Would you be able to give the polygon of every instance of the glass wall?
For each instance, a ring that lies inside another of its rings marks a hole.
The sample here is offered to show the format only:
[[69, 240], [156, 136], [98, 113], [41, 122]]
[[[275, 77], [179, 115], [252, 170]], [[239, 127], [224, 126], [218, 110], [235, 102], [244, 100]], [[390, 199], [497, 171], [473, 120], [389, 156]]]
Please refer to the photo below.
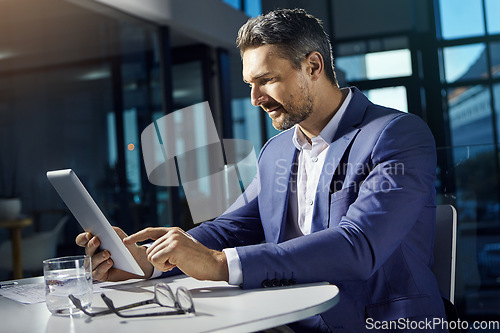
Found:
[[[63, 0], [31, 1], [0, 1], [0, 12], [4, 14], [0, 24], [0, 174], [2, 186], [0, 196], [18, 196], [22, 202], [22, 213], [34, 218], [34, 226], [23, 230], [23, 236], [52, 229], [63, 214], [67, 213], [65, 205], [47, 180], [45, 173], [50, 170], [71, 168], [75, 171], [110, 221], [131, 233], [145, 225], [158, 225], [168, 223], [171, 217], [164, 213], [160, 221], [156, 203], [156, 190], [144, 177], [140, 143], [140, 131], [153, 120], [153, 114], [162, 112], [163, 106], [159, 72], [160, 65], [157, 27], [119, 14], [105, 15]], [[81, 231], [75, 220], [67, 223], [60, 239], [60, 254], [70, 254], [80, 251], [74, 244], [74, 236]], [[0, 233], [0, 243], [8, 238], [7, 232], [3, 229]], [[0, 277], [7, 278], [6, 272], [0, 272]]]
[[478, 43], [476, 44], [469, 44], [445, 47], [442, 49], [443, 57], [442, 76], [444, 81], [448, 83], [452, 83], [457, 81], [461, 81], [475, 79], [479, 79], [486, 74], [487, 70], [486, 58], [483, 56], [486, 48], [484, 43]]
[[[337, 68], [345, 72], [346, 76], [346, 81], [351, 82], [363, 80], [372, 80], [399, 77], [412, 76], [411, 54], [408, 48], [395, 50], [383, 51], [379, 51], [362, 54], [344, 55], [342, 52], [346, 45], [340, 45], [340, 53], [336, 58], [336, 64]], [[359, 50], [364, 49], [364, 47], [360, 47]]]
[[408, 112], [407, 89], [403, 86], [394, 86], [396, 87], [391, 87], [372, 89], [362, 91], [369, 99], [372, 102], [379, 105], [383, 105], [389, 107], [405, 112]]
[[439, 194], [440, 201], [454, 204], [458, 210], [457, 269], [457, 282], [456, 301], [460, 315], [466, 319], [485, 318], [496, 318], [500, 312], [500, 271], [498, 270], [500, 242], [500, 185], [499, 181], [500, 169], [498, 114], [500, 110], [500, 97], [498, 69], [500, 50], [498, 46], [500, 39], [496, 12], [500, 9], [498, 1], [468, 0], [441, 0], [435, 1], [438, 48], [440, 59], [440, 70], [441, 84], [445, 105], [444, 116], [448, 123], [450, 138], [450, 146], [437, 148], [440, 153], [449, 157], [449, 168], [443, 172], [447, 174], [447, 184]]
[[[340, 85], [345, 86], [354, 85], [361, 89], [372, 102], [397, 109], [405, 112], [409, 112], [408, 97], [408, 86], [417, 75], [413, 72], [413, 60], [410, 48], [410, 37], [402, 35], [386, 36], [385, 37], [346, 41], [338, 41], [334, 43], [335, 49], [335, 65]], [[412, 105], [414, 114], [418, 106]]]
[[[252, 143], [257, 154], [268, 139], [279, 133], [272, 125], [272, 121], [260, 107], [255, 107], [251, 104], [250, 93], [250, 89], [245, 90], [247, 86], [245, 83], [245, 88], [241, 89], [231, 101], [232, 135], [234, 138], [247, 140]], [[243, 6], [246, 16], [255, 17], [262, 14], [262, 5], [261, 1], [245, 0], [222, 0], [229, 3], [238, 2], [240, 10]], [[239, 74], [232, 79], [242, 83], [241, 67], [232, 68]], [[241, 60], [238, 55], [237, 63], [241, 66]]]
[[[34, 226], [23, 230], [25, 236], [53, 228], [61, 216], [68, 213], [65, 205], [47, 180], [45, 173], [49, 170], [73, 168], [111, 223], [131, 233], [148, 226], [180, 226], [188, 230], [193, 224], [182, 186], [163, 187], [151, 185], [145, 172], [141, 148], [141, 132], [154, 121], [173, 111], [208, 100], [220, 139], [226, 138], [224, 130], [232, 126], [231, 115], [242, 118], [247, 129], [242, 138], [252, 140], [258, 152], [263, 143], [265, 135], [259, 114], [253, 106], [234, 100], [235, 113], [231, 112], [231, 93], [228, 68], [224, 67], [229, 56], [224, 46], [225, 40], [211, 41], [222, 45], [208, 44], [194, 36], [188, 37], [172, 28], [137, 19], [120, 11], [83, 1], [48, 0], [43, 2], [32, 0], [0, 0], [0, 11], [5, 16], [0, 22], [0, 196], [17, 195], [22, 199], [22, 213], [33, 218]], [[207, 124], [194, 119], [175, 119], [185, 140], [204, 141]], [[74, 238], [81, 230], [76, 220], [66, 224], [60, 239], [59, 254], [66, 255], [82, 252], [74, 245]], [[260, 1], [224, 1], [251, 15], [260, 15]], [[200, 172], [206, 172], [207, 157], [201, 153], [196, 157]], [[199, 193], [206, 196], [211, 184], [200, 182]], [[0, 230], [0, 243], [10, 237], [5, 230]], [[9, 272], [0, 272], [0, 280], [8, 278]]]
[[442, 38], [447, 39], [453, 39], [470, 37], [481, 36], [485, 34], [484, 15], [482, 6], [483, 0], [439, 0], [439, 7], [441, 34]]
[[263, 110], [252, 105], [250, 98], [240, 98], [238, 99], [233, 99], [232, 104], [232, 111], [233, 129], [234, 137], [240, 139], [245, 139], [253, 143], [257, 153], [263, 145], [263, 132], [264, 130], [261, 125], [261, 121]]
[[261, 14], [262, 12], [262, 5], [261, 0], [221, 0], [225, 3], [226, 3], [234, 8], [239, 10], [243, 10], [247, 16], [251, 17], [255, 17]]

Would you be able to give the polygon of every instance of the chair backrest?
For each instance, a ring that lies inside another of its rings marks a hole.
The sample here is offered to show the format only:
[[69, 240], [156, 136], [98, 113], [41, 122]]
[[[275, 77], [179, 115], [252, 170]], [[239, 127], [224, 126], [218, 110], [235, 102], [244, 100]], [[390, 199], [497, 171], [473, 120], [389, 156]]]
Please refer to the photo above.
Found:
[[456, 249], [457, 219], [457, 213], [455, 208], [451, 205], [438, 205], [436, 212], [436, 224], [434, 250], [434, 263], [432, 269], [437, 279], [438, 285], [443, 297], [447, 298], [452, 303], [454, 303], [455, 283]]
[[[40, 271], [43, 267], [42, 262], [43, 260], [55, 257], [56, 255], [58, 237], [63, 227], [69, 219], [71, 215], [64, 215], [58, 222], [56, 226], [52, 230], [38, 233], [22, 239], [21, 247], [22, 253], [22, 262], [23, 270], [28, 271]], [[0, 261], [0, 269], [8, 270], [12, 270], [12, 258], [11, 241], [9, 240], [1, 244], [0, 245], [0, 253], [2, 256], [2, 261]]]

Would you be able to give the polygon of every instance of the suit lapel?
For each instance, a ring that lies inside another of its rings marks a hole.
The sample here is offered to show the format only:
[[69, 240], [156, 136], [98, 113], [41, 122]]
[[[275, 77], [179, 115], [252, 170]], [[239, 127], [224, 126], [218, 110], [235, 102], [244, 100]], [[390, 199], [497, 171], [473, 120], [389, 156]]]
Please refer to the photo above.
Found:
[[333, 179], [333, 175], [346, 151], [360, 130], [357, 126], [361, 123], [367, 107], [368, 101], [364, 95], [356, 88], [352, 88], [353, 96], [341, 120], [337, 131], [328, 150], [326, 158], [318, 184], [315, 199], [311, 232], [314, 232], [328, 228], [329, 222], [329, 214], [330, 204], [329, 200], [330, 192], [330, 185]]
[[292, 142], [293, 131], [289, 130], [290, 134], [285, 139], [286, 144], [281, 147], [276, 153], [276, 157], [273, 162], [274, 171], [272, 174], [277, 176], [272, 181], [272, 188], [270, 200], [271, 204], [266, 206], [273, 211], [270, 212], [271, 219], [270, 219], [272, 242], [277, 243], [284, 240], [287, 215], [288, 211], [288, 205], [290, 189], [290, 180], [294, 162], [298, 151]]

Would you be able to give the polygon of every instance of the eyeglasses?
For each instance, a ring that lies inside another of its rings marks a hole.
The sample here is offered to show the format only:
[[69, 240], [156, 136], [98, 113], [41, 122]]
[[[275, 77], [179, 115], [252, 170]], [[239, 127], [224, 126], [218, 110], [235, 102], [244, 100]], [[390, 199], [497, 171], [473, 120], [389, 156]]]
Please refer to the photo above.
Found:
[[[151, 299], [119, 307], [115, 307], [112, 300], [104, 294], [101, 294], [102, 299], [108, 307], [108, 310], [97, 312], [90, 312], [83, 308], [79, 299], [73, 295], [69, 295], [70, 299], [77, 308], [87, 315], [93, 317], [107, 314], [114, 313], [120, 317], [127, 318], [147, 317], [156, 316], [187, 314], [195, 314], [195, 309], [191, 294], [187, 288], [183, 287], [177, 288], [175, 295], [171, 288], [166, 283], [157, 283], [154, 288], [154, 297]], [[137, 314], [130, 314], [124, 313], [122, 311], [150, 304], [156, 304], [162, 307], [172, 308], [173, 310], [165, 312], [156, 312]]]

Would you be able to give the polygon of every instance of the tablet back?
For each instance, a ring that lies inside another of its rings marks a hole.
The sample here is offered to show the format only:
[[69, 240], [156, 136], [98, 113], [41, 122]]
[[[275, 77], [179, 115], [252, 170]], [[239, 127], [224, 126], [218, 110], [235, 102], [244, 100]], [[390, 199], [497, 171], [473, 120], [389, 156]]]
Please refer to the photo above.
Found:
[[130, 252], [125, 246], [95, 202], [83, 185], [73, 170], [68, 169], [47, 172], [47, 177], [62, 199], [78, 221], [84, 230], [98, 237], [101, 243], [100, 248], [103, 250], [108, 250], [114, 263], [114, 267], [138, 275], [144, 275], [142, 270]]

